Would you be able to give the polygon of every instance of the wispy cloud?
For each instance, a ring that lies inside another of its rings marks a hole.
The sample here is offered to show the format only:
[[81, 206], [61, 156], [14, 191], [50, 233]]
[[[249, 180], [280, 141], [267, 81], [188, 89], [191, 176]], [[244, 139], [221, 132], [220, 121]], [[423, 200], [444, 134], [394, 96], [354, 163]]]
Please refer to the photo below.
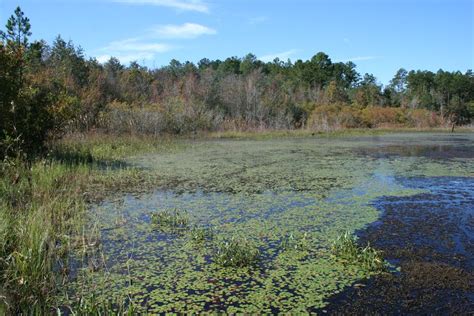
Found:
[[217, 33], [216, 30], [203, 25], [192, 23], [186, 23], [181, 25], [169, 25], [157, 26], [154, 30], [155, 34], [159, 37], [163, 38], [182, 39], [187, 39], [194, 38], [198, 37], [202, 35], [212, 35]]
[[274, 60], [276, 58], [278, 58], [283, 61], [289, 58], [298, 52], [298, 50], [294, 49], [292, 49], [290, 50], [278, 53], [265, 55], [258, 58], [262, 61], [265, 62], [270, 62]]
[[121, 3], [131, 4], [138, 5], [150, 5], [168, 7], [178, 9], [178, 10], [193, 11], [204, 13], [209, 13], [209, 6], [200, 0], [112, 0], [110, 1]]
[[380, 56], [354, 56], [356, 57], [345, 58], [337, 60], [336, 60], [337, 62], [360, 61], [364, 61], [376, 59], [380, 58]]
[[155, 53], [159, 53], [168, 51], [172, 48], [170, 45], [161, 43], [150, 43], [140, 42], [139, 39], [134, 38], [130, 39], [126, 39], [124, 40], [111, 42], [110, 44], [103, 48], [104, 50], [115, 51], [147, 51]]
[[199, 24], [191, 23], [186, 23], [181, 25], [164, 25], [151, 28], [146, 31], [140, 36], [112, 42], [105, 46], [97, 50], [98, 54], [97, 60], [100, 62], [106, 62], [112, 56], [117, 58], [123, 63], [127, 63], [131, 61], [146, 61], [153, 60], [157, 54], [164, 53], [176, 48], [175, 46], [165, 43], [160, 42], [160, 40], [167, 39], [192, 39], [204, 35], [217, 34], [216, 30]]
[[132, 61], [143, 61], [155, 59], [156, 54], [170, 51], [174, 47], [164, 43], [148, 42], [144, 42], [137, 38], [132, 38], [123, 40], [111, 42], [106, 46], [98, 50], [100, 54], [97, 58], [98, 61], [103, 63], [110, 59], [111, 56], [118, 58], [123, 63], [128, 63]]

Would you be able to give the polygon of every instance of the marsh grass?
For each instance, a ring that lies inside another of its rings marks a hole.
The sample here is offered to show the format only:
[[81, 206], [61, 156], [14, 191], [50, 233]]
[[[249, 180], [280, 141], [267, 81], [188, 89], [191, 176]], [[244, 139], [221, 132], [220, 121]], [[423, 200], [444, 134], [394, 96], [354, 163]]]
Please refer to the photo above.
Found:
[[211, 241], [214, 237], [214, 232], [212, 228], [200, 227], [194, 226], [189, 232], [190, 240], [197, 244], [202, 244], [206, 241]]
[[[129, 316], [137, 314], [136, 308], [131, 297], [118, 297], [114, 299], [103, 300], [93, 295], [89, 297], [81, 297], [78, 301], [73, 304], [56, 309], [56, 313], [58, 316], [63, 315], [70, 315], [74, 316], [87, 315], [93, 315], [114, 316], [116, 315]], [[140, 315], [144, 314], [141, 310]]]
[[252, 242], [245, 238], [235, 238], [235, 237], [228, 240], [219, 240], [216, 245], [216, 252], [214, 257], [214, 261], [218, 264], [224, 267], [237, 267], [235, 268], [247, 267], [255, 265], [258, 261], [260, 256], [260, 252], [257, 246]]
[[336, 240], [332, 243], [331, 250], [332, 254], [339, 259], [349, 263], [358, 265], [369, 272], [383, 272], [387, 271], [388, 265], [384, 259], [381, 252], [373, 248], [369, 245], [362, 247], [359, 246], [355, 237], [347, 232], [334, 239]]
[[172, 231], [187, 230], [189, 227], [189, 217], [186, 211], [178, 209], [171, 210], [167, 210], [151, 213], [151, 223], [158, 227], [160, 229], [166, 231]]
[[306, 251], [310, 250], [310, 235], [306, 232], [302, 233], [291, 233], [283, 238], [280, 243], [280, 248], [285, 251], [288, 250]]
[[167, 141], [148, 139], [89, 136], [67, 137], [59, 143], [50, 144], [50, 153], [44, 158], [29, 162], [13, 159], [0, 162], [0, 314], [48, 314], [55, 303], [55, 293], [68, 277], [67, 261], [70, 252], [79, 250], [88, 254], [96, 252], [97, 237], [92, 228], [87, 226], [86, 202], [91, 201], [98, 201], [113, 191], [122, 192], [128, 188], [137, 187], [144, 188], [151, 187], [153, 180], [136, 168], [130, 168], [120, 161], [120, 157], [134, 153], [152, 150], [156, 151], [168, 148]]
[[86, 134], [69, 134], [60, 141], [52, 146], [54, 152], [69, 152], [72, 157], [80, 153], [87, 157], [89, 153], [93, 160], [97, 161], [104, 160], [121, 160], [127, 157], [142, 153], [143, 154], [156, 153], [165, 151], [168, 152], [181, 148], [183, 145], [179, 138], [175, 136], [160, 135], [160, 137], [156, 137], [145, 135], [123, 135], [119, 136], [97, 132], [91, 132]]
[[[222, 139], [251, 139], [260, 140], [290, 137], [288, 138], [301, 137], [324, 137], [324, 138], [356, 136], [371, 136], [382, 135], [392, 133], [403, 133], [424, 132], [428, 133], [433, 132], [449, 133], [451, 132], [450, 128], [416, 128], [410, 127], [384, 128], [352, 128], [338, 129], [326, 131], [318, 131], [310, 129], [298, 129], [278, 130], [266, 129], [244, 130], [225, 130], [223, 131], [202, 133], [202, 137]], [[465, 126], [457, 128], [457, 132], [463, 132], [467, 133], [472, 132], [473, 128]]]
[[68, 246], [65, 236], [74, 235], [78, 230], [82, 223], [81, 219], [84, 209], [76, 183], [76, 172], [62, 164], [56, 163], [39, 162], [31, 164], [19, 161], [6, 161], [1, 164], [0, 191], [0, 234], [1, 238], [0, 247], [0, 295], [3, 299], [5, 308], [10, 313], [41, 313], [51, 301], [51, 294], [54, 290], [59, 277], [53, 270], [55, 263], [62, 260]]

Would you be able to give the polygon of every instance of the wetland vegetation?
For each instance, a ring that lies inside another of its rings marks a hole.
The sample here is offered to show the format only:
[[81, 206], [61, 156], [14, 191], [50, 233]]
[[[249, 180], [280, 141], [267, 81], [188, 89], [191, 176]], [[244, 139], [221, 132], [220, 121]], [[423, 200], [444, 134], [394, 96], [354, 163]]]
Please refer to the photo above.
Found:
[[[126, 194], [116, 195], [90, 207], [91, 223], [98, 223], [102, 243], [97, 253], [87, 257], [75, 257], [77, 272], [68, 284], [63, 304], [67, 305], [86, 297], [101, 301], [109, 297], [130, 297], [136, 310], [148, 313], [205, 311], [238, 312], [320, 312], [349, 299], [338, 298], [352, 289], [351, 285], [364, 288], [374, 279], [401, 278], [410, 271], [404, 264], [418, 264], [421, 272], [429, 274], [433, 259], [417, 257], [412, 247], [423, 248], [424, 238], [438, 234], [434, 225], [411, 246], [395, 245], [389, 251], [379, 243], [390, 243], [395, 235], [407, 237], [403, 225], [396, 226], [385, 236], [382, 230], [375, 240], [365, 238], [362, 232], [379, 221], [381, 215], [377, 200], [390, 198], [394, 207], [400, 201], [431, 193], [430, 186], [409, 184], [405, 181], [437, 182], [450, 186], [449, 177], [459, 177], [462, 199], [456, 217], [469, 219], [472, 203], [472, 191], [467, 181], [473, 174], [472, 157], [466, 157], [465, 152], [472, 152], [472, 134], [406, 134], [367, 135], [327, 137], [314, 136], [243, 139], [181, 139], [169, 150], [157, 154], [143, 153], [124, 158], [124, 163], [148, 174], [156, 186]], [[448, 250], [446, 254], [472, 259], [472, 251], [467, 248], [473, 236], [461, 229], [466, 223], [453, 221], [443, 238], [450, 244], [461, 238], [465, 246]], [[456, 266], [451, 267], [457, 272], [445, 278], [438, 294], [451, 288], [461, 275], [471, 277], [470, 265]], [[181, 223], [186, 223], [186, 228], [177, 233], [173, 230], [157, 229], [153, 214], [159, 214], [159, 222], [181, 227]], [[470, 288], [460, 284], [456, 290], [463, 295], [462, 306], [468, 310]], [[432, 145], [443, 149], [446, 157], [432, 156]], [[102, 269], [91, 269], [90, 260], [102, 261]], [[357, 241], [353, 234], [360, 234], [362, 239]], [[419, 223], [411, 229], [422, 230]], [[437, 199], [444, 201], [442, 193]]]
[[197, 65], [172, 61], [169, 66], [150, 70], [134, 62], [125, 67], [115, 57], [102, 64], [85, 58], [81, 49], [58, 37], [51, 47], [43, 41], [29, 43], [30, 23], [19, 7], [0, 34], [0, 295], [0, 314], [67, 314], [252, 313], [430, 313], [434, 311], [465, 313], [473, 310], [474, 230], [474, 134], [469, 124], [474, 114], [474, 73], [399, 70], [389, 85], [383, 88], [372, 75], [359, 76], [353, 63], [334, 62], [323, 52], [308, 60], [261, 62], [252, 55], [212, 61], [205, 58]]

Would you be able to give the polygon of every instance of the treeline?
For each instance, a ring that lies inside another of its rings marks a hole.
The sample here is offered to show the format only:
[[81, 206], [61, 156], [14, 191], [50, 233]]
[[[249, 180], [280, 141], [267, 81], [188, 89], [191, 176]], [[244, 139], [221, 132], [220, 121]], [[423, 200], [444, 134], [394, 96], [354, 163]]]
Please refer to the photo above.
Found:
[[286, 129], [299, 128], [325, 129], [388, 126], [408, 126], [423, 127], [469, 123], [474, 114], [474, 73], [470, 70], [465, 73], [442, 71], [407, 71], [401, 68], [385, 88], [370, 74], [359, 74], [354, 63], [333, 62], [327, 54], [320, 52], [309, 60], [261, 62], [252, 53], [242, 58], [232, 57], [222, 60], [201, 59], [197, 64], [172, 60], [167, 66], [151, 70], [134, 62], [124, 66], [115, 57], [103, 64], [94, 59], [87, 59], [82, 49], [58, 36], [51, 46], [43, 41], [29, 42], [30, 22], [18, 8], [7, 23], [5, 32], [1, 32], [0, 55], [0, 136], [3, 151], [7, 151], [20, 143], [22, 147], [30, 150], [49, 136], [56, 136], [69, 131], [84, 131], [97, 128], [116, 133], [183, 133], [201, 130], [262, 128]]

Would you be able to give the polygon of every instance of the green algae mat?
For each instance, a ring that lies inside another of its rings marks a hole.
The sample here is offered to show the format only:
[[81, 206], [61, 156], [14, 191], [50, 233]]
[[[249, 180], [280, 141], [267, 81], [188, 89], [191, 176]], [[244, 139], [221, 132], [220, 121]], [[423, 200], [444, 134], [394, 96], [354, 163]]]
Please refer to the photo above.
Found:
[[[405, 187], [397, 181], [398, 177], [474, 176], [473, 151], [474, 136], [470, 134], [430, 134], [425, 133], [337, 138], [312, 137], [257, 140], [182, 140], [179, 149], [171, 152], [130, 157], [126, 162], [153, 176], [156, 183], [156, 191], [118, 197], [90, 207], [90, 222], [100, 235], [100, 246], [83, 249], [70, 259], [72, 278], [63, 301], [66, 305], [80, 297], [91, 297], [107, 300], [117, 297], [127, 297], [140, 312], [157, 313], [169, 312], [284, 313], [311, 312], [321, 310], [329, 297], [374, 274], [357, 264], [343, 261], [333, 256], [330, 250], [332, 242], [344, 232], [354, 233], [377, 220], [380, 215], [371, 202], [383, 196], [406, 196], [419, 194], [422, 190]], [[240, 267], [222, 265], [218, 260], [220, 248], [232, 241], [243, 242], [244, 252], [258, 251], [258, 258], [252, 264]], [[187, 218], [178, 229], [165, 229], [152, 220], [163, 211], [178, 212]]]

